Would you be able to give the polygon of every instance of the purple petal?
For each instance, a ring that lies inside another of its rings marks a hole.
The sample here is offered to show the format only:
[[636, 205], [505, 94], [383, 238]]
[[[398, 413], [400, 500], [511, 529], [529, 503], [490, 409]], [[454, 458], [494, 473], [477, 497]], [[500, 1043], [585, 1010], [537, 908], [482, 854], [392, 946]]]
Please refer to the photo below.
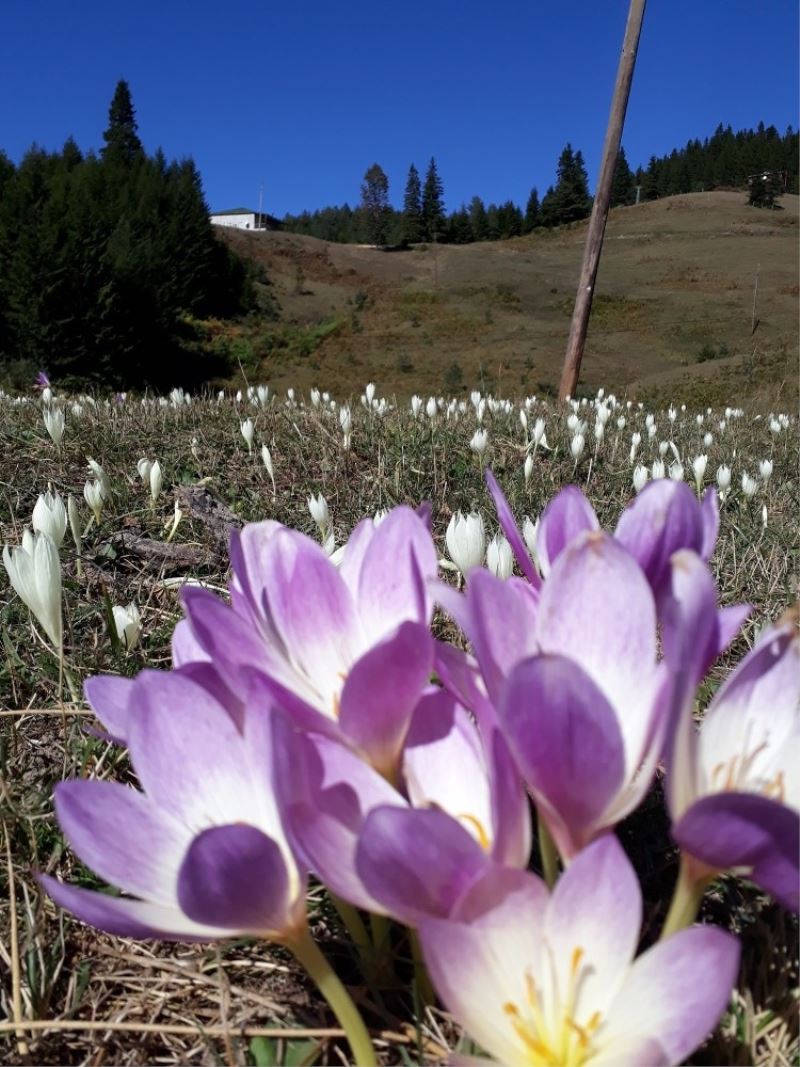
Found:
[[491, 756], [491, 766], [490, 777], [492, 793], [491, 801], [493, 814], [494, 840], [492, 855], [497, 862], [514, 867], [526, 867], [529, 862], [532, 844], [532, 832], [530, 803], [520, 775], [505, 739], [499, 730], [494, 730], [487, 743]]
[[582, 947], [587, 970], [581, 984], [581, 1012], [588, 1016], [597, 1011], [604, 1014], [625, 979], [639, 940], [642, 915], [642, 898], [637, 877], [619, 842], [612, 834], [607, 834], [586, 847], [574, 860], [557, 882], [546, 912], [544, 935], [554, 952], [554, 965], [561, 989], [569, 988], [570, 969], [574, 964], [572, 953], [575, 946]]
[[128, 739], [132, 762], [147, 795], [177, 819], [192, 827], [207, 825], [211, 822], [228, 823], [246, 817], [252, 806], [252, 789], [245, 773], [244, 742], [232, 718], [209, 692], [178, 672], [164, 673], [143, 670], [135, 681], [131, 703], [137, 711], [131, 718]]
[[357, 598], [359, 578], [365, 554], [373, 538], [377, 528], [371, 518], [364, 518], [356, 525], [347, 541], [345, 553], [339, 568], [339, 572], [348, 588], [355, 602]]
[[743, 868], [751, 873], [746, 876], [767, 891], [785, 907], [794, 911], [800, 911], [798, 888], [800, 884], [800, 813], [770, 798], [748, 793], [726, 792], [707, 795], [693, 804], [673, 826], [672, 835], [681, 848], [709, 866], [719, 870]]
[[194, 661], [183, 665], [177, 669], [177, 673], [205, 689], [229, 714], [239, 730], [243, 730], [246, 704], [226, 683], [214, 664], [210, 662]]
[[616, 715], [601, 691], [574, 661], [554, 656], [537, 656], [524, 661], [511, 674], [500, 708], [501, 723], [524, 779], [536, 799], [543, 799], [556, 811], [568, 830], [569, 841], [559, 841], [559, 847], [569, 860], [603, 823], [604, 813], [623, 785], [625, 774], [624, 745]]
[[356, 853], [356, 868], [366, 889], [393, 916], [409, 926], [415, 926], [424, 915], [446, 917], [466, 890], [492, 867], [492, 862], [470, 834], [448, 815], [433, 809], [412, 810], [388, 806], [373, 809], [365, 821]]
[[189, 841], [187, 831], [159, 809], [143, 794], [115, 782], [74, 780], [59, 783], [55, 790], [55, 808], [59, 823], [71, 846], [85, 864], [105, 880], [124, 891], [147, 899], [156, 904], [175, 907], [177, 872]]
[[459, 902], [453, 919], [426, 917], [420, 921], [419, 935], [425, 961], [434, 985], [448, 1011], [497, 1062], [509, 1064], [523, 1062], [524, 1051], [502, 1006], [506, 1000], [526, 1005], [526, 977], [541, 956], [541, 928], [548, 897], [544, 884], [528, 872], [500, 868], [478, 884]]
[[580, 533], [598, 530], [600, 525], [593, 508], [580, 489], [576, 486], [570, 485], [561, 490], [545, 508], [540, 518], [537, 532], [536, 547], [537, 556], [543, 573], [546, 578], [560, 554]]
[[202, 926], [192, 921], [179, 910], [148, 902], [115, 897], [70, 885], [47, 875], [39, 875], [37, 879], [56, 904], [70, 912], [83, 922], [117, 936], [145, 939], [154, 939], [186, 942], [205, 941], [230, 936], [230, 931]]
[[435, 645], [435, 657], [434, 666], [436, 674], [449, 693], [474, 714], [482, 732], [487, 736], [497, 724], [497, 714], [494, 705], [488, 700], [475, 659], [453, 645], [436, 640]]
[[670, 580], [670, 559], [673, 554], [682, 549], [688, 549], [699, 554], [703, 549], [706, 532], [701, 507], [686, 482], [669, 479], [658, 479], [647, 484], [622, 513], [617, 526], [615, 537], [639, 563], [658, 598]]
[[542, 589], [537, 621], [540, 650], [577, 659], [612, 704], [640, 724], [646, 720], [654, 697], [656, 653], [656, 611], [652, 593], [640, 569], [625, 549], [605, 533], [596, 532], [580, 535], [562, 552]]
[[90, 706], [113, 740], [119, 744], [126, 744], [126, 734], [128, 723], [128, 701], [134, 684], [132, 679], [109, 675], [100, 675], [87, 679], [84, 685], [84, 693]]
[[437, 577], [437, 556], [430, 532], [417, 515], [407, 506], [395, 507], [375, 530], [364, 553], [359, 571], [356, 601], [359, 618], [366, 634], [375, 642], [392, 632], [403, 622], [413, 622], [428, 625], [432, 612], [432, 598], [426, 590], [427, 583]]
[[211, 657], [194, 635], [190, 621], [182, 618], [176, 625], [172, 638], [172, 658], [173, 668], [177, 668], [191, 663], [209, 661]]
[[232, 575], [231, 590], [232, 600], [237, 611], [243, 614], [249, 614], [256, 620], [262, 616], [263, 582], [263, 555], [267, 551], [272, 538], [286, 527], [274, 520], [265, 520], [261, 522], [247, 524], [242, 531], [232, 530], [230, 541], [230, 555]]
[[635, 961], [605, 1021], [603, 1036], [609, 1042], [643, 1035], [661, 1045], [666, 1055], [662, 1063], [679, 1065], [697, 1047], [714, 1028], [729, 1002], [737, 977], [740, 953], [739, 942], [728, 933], [709, 927], [695, 927], [681, 931], [649, 950]]
[[485, 474], [486, 483], [495, 505], [500, 526], [511, 547], [518, 565], [527, 580], [533, 588], [538, 589], [541, 585], [541, 579], [533, 564], [508, 502], [492, 472], [487, 468]]
[[256, 827], [240, 823], [235, 825], [217, 826], [205, 830], [193, 839], [180, 870], [178, 880], [178, 899], [184, 913], [196, 922], [242, 932], [258, 934], [285, 931], [291, 918], [290, 881], [284, 857], [279, 846]]
[[339, 722], [343, 734], [366, 754], [375, 768], [388, 775], [396, 770], [402, 747], [414, 711], [433, 668], [433, 641], [426, 626], [410, 622], [401, 625], [394, 636], [373, 647], [355, 663], [347, 676], [341, 695]]
[[405, 807], [405, 801], [378, 773], [344, 745], [319, 736], [305, 734], [293, 728], [283, 716], [275, 715], [273, 725], [275, 752], [275, 784], [284, 823], [296, 854], [302, 857], [304, 864], [335, 893], [352, 904], [369, 911], [379, 912], [383, 909], [366, 890], [356, 870], [355, 861], [358, 836], [368, 812], [379, 805], [395, 804]]

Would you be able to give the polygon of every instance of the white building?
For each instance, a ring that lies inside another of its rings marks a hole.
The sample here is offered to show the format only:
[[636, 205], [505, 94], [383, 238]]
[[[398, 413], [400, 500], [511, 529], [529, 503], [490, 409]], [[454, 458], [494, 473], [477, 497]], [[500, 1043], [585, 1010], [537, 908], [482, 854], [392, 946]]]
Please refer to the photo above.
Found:
[[264, 230], [269, 228], [268, 215], [246, 208], [238, 208], [210, 214], [210, 222], [215, 225], [252, 230]]

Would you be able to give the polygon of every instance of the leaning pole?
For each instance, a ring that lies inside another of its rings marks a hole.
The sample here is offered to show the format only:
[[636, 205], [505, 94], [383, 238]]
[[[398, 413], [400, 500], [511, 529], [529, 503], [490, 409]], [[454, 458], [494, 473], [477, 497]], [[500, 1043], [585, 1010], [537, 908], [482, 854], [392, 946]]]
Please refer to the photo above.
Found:
[[578, 382], [593, 296], [608, 214], [614, 174], [635, 65], [646, 0], [631, 0], [608, 123], [601, 166], [587, 236], [583, 260], [559, 390], [560, 400], [574, 395]]

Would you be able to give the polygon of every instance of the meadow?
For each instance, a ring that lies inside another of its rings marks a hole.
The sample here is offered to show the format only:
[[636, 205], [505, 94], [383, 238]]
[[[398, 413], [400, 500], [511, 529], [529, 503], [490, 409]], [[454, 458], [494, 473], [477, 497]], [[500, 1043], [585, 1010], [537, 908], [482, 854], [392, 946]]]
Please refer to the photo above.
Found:
[[[49, 489], [74, 504], [62, 548], [64, 651], [62, 662], [0, 571], [0, 813], [3, 829], [0, 919], [0, 1047], [5, 1063], [346, 1063], [347, 1049], [324, 1004], [285, 950], [239, 938], [210, 945], [127, 940], [96, 932], [55, 906], [38, 887], [33, 872], [43, 871], [94, 889], [102, 884], [67, 848], [53, 813], [52, 788], [61, 779], [90, 777], [131, 782], [127, 752], [98, 733], [81, 692], [84, 680], [102, 672], [132, 677], [144, 668], [169, 668], [173, 629], [182, 616], [180, 593], [187, 584], [224, 592], [229, 573], [228, 536], [243, 524], [270, 518], [325, 542], [328, 553], [343, 547], [359, 520], [399, 505], [430, 502], [438, 556], [449, 561], [445, 531], [456, 512], [481, 514], [489, 540], [499, 528], [484, 479], [487, 467], [496, 475], [518, 522], [536, 519], [562, 486], [580, 485], [605, 528], [613, 530], [622, 509], [653, 477], [684, 479], [698, 495], [711, 486], [720, 490], [720, 531], [711, 564], [723, 606], [747, 601], [754, 607], [748, 621], [703, 686], [702, 706], [763, 627], [797, 602], [800, 433], [796, 416], [737, 407], [694, 409], [678, 403], [657, 410], [603, 393], [563, 406], [545, 397], [381, 398], [372, 387], [345, 403], [333, 396], [242, 387], [239, 394], [98, 397], [0, 396], [0, 541], [18, 546], [39, 497]], [[797, 921], [754, 885], [723, 876], [705, 897], [700, 918], [739, 933], [743, 948], [737, 991], [716, 1032], [688, 1062], [785, 1065], [797, 1061]], [[461, 1032], [441, 1007], [409, 998], [405, 987], [363, 977], [323, 888], [315, 884], [309, 895], [310, 925], [366, 1017], [382, 1063], [439, 1063], [463, 1044]], [[644, 946], [655, 938], [678, 870], [659, 775], [642, 805], [617, 830], [645, 893]], [[465, 646], [453, 622], [438, 613], [434, 633]], [[64, 414], [63, 436], [55, 442], [43, 416]], [[414, 967], [398, 943], [397, 966], [402, 975]], [[323, 494], [329, 518], [319, 509], [308, 498]], [[455, 583], [452, 565], [441, 573]]]

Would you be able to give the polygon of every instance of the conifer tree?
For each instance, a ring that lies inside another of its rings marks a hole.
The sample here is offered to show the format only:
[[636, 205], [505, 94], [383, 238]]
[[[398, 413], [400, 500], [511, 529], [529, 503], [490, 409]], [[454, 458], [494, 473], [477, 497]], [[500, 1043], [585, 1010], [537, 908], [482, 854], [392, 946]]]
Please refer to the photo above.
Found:
[[634, 175], [630, 168], [625, 155], [624, 147], [620, 147], [619, 155], [616, 162], [612, 186], [610, 207], [632, 205], [635, 198], [635, 188], [636, 184]]
[[413, 162], [409, 168], [403, 203], [402, 230], [402, 238], [406, 244], [416, 243], [422, 240], [424, 235], [422, 212], [422, 194], [420, 176]]
[[434, 157], [432, 157], [427, 169], [422, 195], [422, 217], [426, 238], [432, 240], [442, 236], [445, 230], [445, 214], [443, 200], [443, 184], [438, 174]]
[[488, 235], [487, 216], [485, 205], [479, 196], [474, 196], [470, 202], [468, 212], [473, 241], [481, 241], [486, 240]]
[[375, 245], [382, 246], [387, 243], [390, 210], [388, 197], [389, 187], [388, 177], [378, 164], [374, 163], [365, 173], [361, 191], [361, 205], [370, 241]]
[[115, 162], [129, 166], [143, 156], [143, 148], [138, 136], [138, 127], [129, 86], [125, 80], [119, 80], [109, 110], [109, 125], [103, 135], [105, 146], [102, 151], [103, 159], [107, 162]]
[[540, 212], [540, 205], [537, 187], [534, 187], [531, 191], [527, 202], [522, 229], [523, 234], [528, 234], [541, 225]]

